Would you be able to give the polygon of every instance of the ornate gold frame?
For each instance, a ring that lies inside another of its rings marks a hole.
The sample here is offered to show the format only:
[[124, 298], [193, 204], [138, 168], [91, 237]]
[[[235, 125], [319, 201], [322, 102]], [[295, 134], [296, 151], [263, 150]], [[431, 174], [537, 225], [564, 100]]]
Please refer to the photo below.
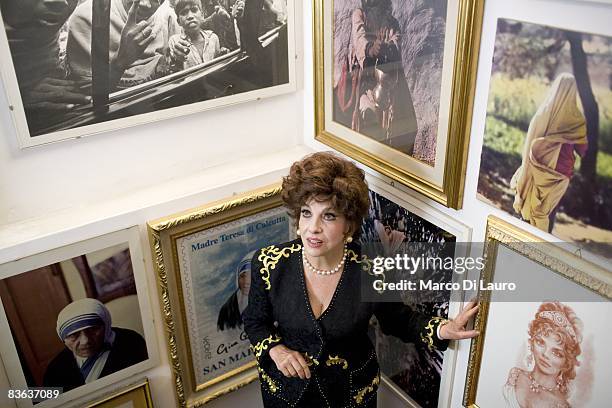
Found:
[[153, 408], [153, 406], [148, 379], [144, 379], [144, 380], [118, 392], [93, 403], [87, 406], [87, 408], [114, 408], [123, 405], [127, 401], [123, 401], [123, 397], [130, 397], [128, 401], [133, 403], [135, 408]]
[[476, 79], [476, 75], [484, 6], [484, 0], [459, 0], [459, 10], [457, 18], [457, 27], [449, 123], [443, 182], [442, 187], [414, 174], [408, 170], [385, 160], [368, 151], [337, 136], [325, 129], [324, 44], [324, 0], [314, 0], [314, 51], [315, 119], [315, 139], [343, 153], [352, 158], [446, 206], [457, 209], [462, 207], [464, 185]]
[[280, 184], [278, 183], [173, 215], [148, 222], [149, 239], [158, 281], [161, 306], [166, 329], [168, 352], [173, 374], [178, 403], [179, 407], [199, 407], [225, 394], [233, 391], [255, 380], [257, 376], [255, 360], [203, 384], [195, 384], [195, 374], [187, 330], [176, 243], [179, 238], [241, 218], [255, 214], [281, 205]]
[[[553, 243], [544, 242], [538, 237], [494, 216], [488, 216], [485, 243], [485, 267], [482, 272], [480, 278], [486, 283], [493, 281], [496, 258], [499, 245], [503, 245], [560, 275], [608, 299], [612, 299], [612, 276], [611, 272], [578, 257]], [[480, 308], [475, 321], [475, 327], [481, 334], [472, 340], [470, 350], [463, 405], [469, 408], [480, 408], [476, 403], [477, 388], [479, 377], [489, 309], [490, 291], [480, 291], [479, 296]]]

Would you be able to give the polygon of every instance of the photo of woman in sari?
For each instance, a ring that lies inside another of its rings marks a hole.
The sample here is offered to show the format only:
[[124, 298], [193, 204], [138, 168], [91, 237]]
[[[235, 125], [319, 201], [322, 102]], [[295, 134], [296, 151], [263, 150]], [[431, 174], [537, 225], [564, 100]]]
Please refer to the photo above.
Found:
[[479, 200], [525, 222], [538, 229], [574, 246], [575, 250], [606, 259], [612, 258], [612, 173], [612, 54], [612, 37], [501, 18], [498, 20], [483, 137], [477, 193]]
[[568, 188], [574, 169], [575, 155], [584, 156], [588, 147], [585, 118], [577, 104], [577, 88], [574, 76], [568, 73], [561, 73], [552, 85], [547, 98], [539, 108], [531, 121], [524, 144], [521, 167], [516, 171], [510, 183], [511, 188], [516, 189], [513, 208], [525, 220], [545, 231], [549, 232], [553, 229], [557, 207]]

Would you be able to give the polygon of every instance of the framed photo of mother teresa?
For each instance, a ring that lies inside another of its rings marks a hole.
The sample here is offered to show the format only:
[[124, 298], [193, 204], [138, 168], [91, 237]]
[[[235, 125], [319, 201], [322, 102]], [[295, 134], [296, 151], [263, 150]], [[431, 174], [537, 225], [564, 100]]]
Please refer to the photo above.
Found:
[[13, 119], [20, 146], [26, 147], [89, 135], [286, 93], [296, 90], [294, 14], [295, 2], [291, 0], [3, 0], [0, 5], [3, 26], [0, 27], [0, 70], [8, 100], [8, 112]]
[[[8, 389], [31, 390], [28, 398], [14, 398], [18, 407], [59, 407], [84, 406], [93, 399], [99, 399], [109, 387], [121, 386], [138, 378], [140, 373], [156, 365], [158, 360], [154, 325], [144, 271], [144, 264], [139, 242], [138, 228], [134, 227], [34, 255], [0, 265], [0, 352], [9, 380]], [[95, 289], [105, 285], [104, 278], [129, 277], [132, 283], [121, 293], [109, 299]], [[94, 270], [104, 265], [105, 275], [81, 273], [76, 265], [84, 257]], [[110, 267], [111, 259], [122, 259], [119, 267]]]
[[[491, 216], [488, 220], [486, 236], [486, 265], [481, 276], [483, 284], [479, 296], [480, 308], [474, 325], [481, 333], [471, 344], [464, 400], [465, 407], [534, 407], [607, 406], [612, 397], [609, 372], [612, 351], [609, 346], [609, 339], [612, 334], [612, 272], [601, 268], [578, 257], [555, 244], [545, 242], [511, 224]], [[517, 288], [512, 291], [499, 290], [503, 282], [513, 282]], [[482, 290], [486, 287], [496, 289]]]
[[316, 139], [385, 175], [449, 207], [461, 208], [464, 180], [484, 0], [446, 0], [425, 2], [414, 0], [315, 0], [315, 119]]
[[158, 220], [149, 222], [149, 234], [160, 287], [160, 293], [168, 336], [168, 350], [171, 361], [179, 406], [184, 407], [199, 406], [251, 382], [257, 378], [255, 362], [248, 339], [244, 331], [241, 316], [248, 303], [251, 258], [256, 249], [293, 239], [295, 232], [291, 221], [280, 200], [280, 184], [275, 184]]
[[606, 26], [609, 36], [599, 35], [508, 19], [498, 19], [497, 28], [477, 192], [479, 199], [564, 241], [572, 243], [581, 250], [609, 260], [612, 256], [612, 182], [612, 89], [609, 84], [612, 73], [612, 31]]

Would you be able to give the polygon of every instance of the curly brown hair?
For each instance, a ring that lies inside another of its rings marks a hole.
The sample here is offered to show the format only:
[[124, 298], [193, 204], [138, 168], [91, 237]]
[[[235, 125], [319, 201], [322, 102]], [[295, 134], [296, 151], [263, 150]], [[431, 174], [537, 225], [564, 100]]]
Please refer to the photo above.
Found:
[[[530, 342], [533, 342], [536, 337], [542, 335], [548, 335], [551, 333], [558, 335], [562, 342], [562, 346], [565, 353], [565, 361], [558, 384], [561, 393], [566, 394], [569, 392], [568, 385], [576, 376], [575, 367], [580, 365], [577, 358], [581, 353], [580, 343], [582, 340], [582, 333], [583, 325], [581, 320], [570, 307], [559, 302], [546, 302], [541, 304], [536, 313], [534, 320], [529, 323], [529, 330]], [[574, 333], [574, 337], [566, 330], [556, 324], [552, 320], [540, 316], [540, 313], [547, 311], [561, 313], [566, 317]]]
[[364, 172], [353, 163], [330, 152], [318, 152], [307, 156], [292, 165], [288, 176], [283, 178], [281, 197], [297, 227], [299, 220], [301, 207], [312, 198], [318, 201], [330, 201], [333, 208], [344, 216], [349, 224], [351, 234], [356, 237], [359, 235], [361, 223], [368, 212], [369, 206], [368, 188]]

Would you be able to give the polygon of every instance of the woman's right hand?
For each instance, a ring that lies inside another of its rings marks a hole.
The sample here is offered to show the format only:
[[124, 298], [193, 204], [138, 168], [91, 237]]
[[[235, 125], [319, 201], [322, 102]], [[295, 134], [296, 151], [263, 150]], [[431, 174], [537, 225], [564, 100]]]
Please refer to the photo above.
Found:
[[282, 372], [287, 377], [298, 377], [302, 379], [309, 379], [311, 375], [309, 368], [302, 354], [296, 351], [292, 350], [281, 344], [273, 347], [270, 349], [269, 354], [276, 365], [278, 370]]

